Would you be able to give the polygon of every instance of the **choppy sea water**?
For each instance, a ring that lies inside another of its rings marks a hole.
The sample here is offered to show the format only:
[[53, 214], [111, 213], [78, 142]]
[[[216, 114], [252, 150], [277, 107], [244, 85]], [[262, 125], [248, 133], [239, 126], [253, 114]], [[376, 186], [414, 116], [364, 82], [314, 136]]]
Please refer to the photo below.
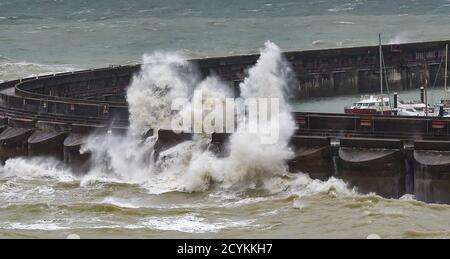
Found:
[[310, 49], [344, 47], [374, 44], [378, 42], [378, 32], [382, 33], [384, 42], [426, 41], [444, 39], [449, 36], [450, 6], [449, 0], [438, 0], [422, 1], [400, 0], [395, 1], [343, 0], [314, 1], [310, 0], [293, 1], [285, 0], [276, 1], [258, 0], [243, 1], [235, 0], [190, 0], [186, 1], [166, 0], [147, 1], [139, 0], [128, 2], [121, 1], [45, 0], [41, 1], [23, 0], [2, 1], [0, 3], [0, 80], [50, 71], [138, 62], [143, 54], [161, 50], [180, 51], [191, 57], [199, 57], [225, 55], [244, 53], [256, 53], [266, 40], [272, 40], [284, 50]]
[[[193, 237], [234, 238], [364, 238], [373, 233], [385, 238], [450, 238], [450, 206], [420, 203], [408, 194], [399, 200], [383, 199], [375, 194], [362, 195], [337, 178], [324, 182], [309, 179], [306, 174], [274, 174], [227, 186], [214, 181], [206, 187], [190, 189], [174, 187], [171, 182], [177, 182], [180, 175], [171, 173], [162, 177], [146, 175], [141, 162], [125, 164], [133, 178], [123, 174], [114, 177], [93, 173], [83, 177], [73, 175], [59, 163], [42, 158], [34, 159], [17, 158], [8, 161], [0, 170], [0, 237], [63, 238], [75, 233], [83, 238], [115, 237], [184, 238]], [[135, 1], [131, 3], [120, 1], [52, 1], [0, 0], [0, 81], [32, 75], [66, 71], [99, 66], [140, 62], [143, 53], [152, 53], [156, 51], [177, 51], [187, 57], [199, 57], [258, 52], [266, 40], [271, 40], [284, 50], [327, 48], [376, 44], [378, 32], [383, 32], [384, 42], [425, 41], [443, 39], [449, 36], [450, 1], [392, 1], [387, 4], [383, 1], [174, 1]], [[313, 100], [293, 105], [296, 110], [331, 111], [326, 104], [340, 100], [343, 106], [355, 101], [356, 95], [343, 98]], [[183, 180], [189, 181], [193, 170], [201, 180], [209, 175], [194, 170], [198, 164], [192, 163], [185, 168], [187, 176]], [[244, 152], [258, 155], [254, 150], [238, 150]], [[409, 92], [402, 95], [413, 96], [419, 93]], [[223, 161], [226, 167], [231, 161]]]
[[[139, 185], [115, 182], [94, 182], [80, 186], [80, 180], [54, 172], [49, 174], [37, 173], [17, 166], [18, 176], [3, 177], [0, 181], [1, 210], [0, 217], [0, 238], [64, 238], [71, 234], [76, 234], [83, 238], [193, 238], [365, 238], [371, 234], [376, 234], [383, 238], [450, 238], [450, 224], [448, 220], [450, 210], [449, 206], [427, 204], [415, 201], [407, 197], [403, 200], [387, 200], [375, 195], [358, 195], [344, 189], [342, 182], [335, 180], [325, 183], [310, 180], [305, 176], [291, 176], [296, 178], [287, 189], [276, 193], [251, 190], [232, 190], [212, 189], [207, 192], [193, 193], [172, 192], [161, 194], [152, 194], [150, 190]], [[25, 162], [19, 162], [25, 167], [31, 167]]]

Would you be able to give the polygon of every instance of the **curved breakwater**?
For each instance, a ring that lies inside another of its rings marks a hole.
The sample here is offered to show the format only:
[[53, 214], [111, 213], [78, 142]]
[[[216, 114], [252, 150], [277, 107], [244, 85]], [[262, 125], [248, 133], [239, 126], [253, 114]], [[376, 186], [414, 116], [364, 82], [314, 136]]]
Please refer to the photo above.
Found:
[[[149, 122], [164, 122], [164, 114], [169, 115], [165, 110], [149, 109], [144, 113], [138, 108], [146, 103], [154, 105], [153, 98], [157, 98], [165, 104], [158, 87], [166, 85], [168, 80], [175, 80], [174, 88], [164, 93], [183, 93], [182, 89], [190, 84], [202, 86], [206, 82], [215, 82], [207, 93], [214, 93], [214, 86], [221, 87], [220, 81], [202, 80], [183, 76], [191, 73], [178, 73], [185, 69], [190, 70], [181, 59], [175, 59], [168, 63], [164, 62], [148, 62], [141, 75], [134, 77], [127, 93], [146, 86], [157, 87], [143, 94], [128, 95], [128, 103], [137, 105], [135, 110], [131, 109], [131, 129], [126, 135], [93, 135], [82, 143], [82, 152], [91, 151], [93, 164], [86, 175], [76, 175], [60, 161], [42, 157], [7, 159], [1, 170], [0, 188], [2, 197], [0, 205], [2, 209], [0, 232], [1, 237], [64, 237], [74, 233], [82, 237], [185, 237], [302, 238], [325, 237], [336, 238], [345, 237], [364, 238], [374, 233], [384, 238], [448, 237], [448, 222], [444, 220], [450, 213], [450, 208], [446, 205], [427, 204], [417, 201], [409, 194], [396, 199], [386, 199], [374, 194], [360, 194], [345, 181], [335, 178], [316, 180], [301, 172], [289, 173], [287, 161], [293, 155], [287, 144], [293, 133], [290, 122], [290, 109], [286, 102], [285, 111], [289, 113], [281, 142], [269, 148], [246, 143], [250, 136], [244, 132], [238, 132], [231, 137], [230, 156], [222, 158], [206, 150], [204, 139], [194, 139], [164, 150], [156, 161], [151, 160], [154, 142], [150, 136], [144, 143], [137, 137]], [[288, 78], [280, 67], [287, 66], [275, 44], [268, 43], [262, 53], [260, 60], [249, 72], [247, 77], [240, 86], [244, 94], [257, 96], [262, 93], [281, 97]], [[266, 85], [268, 92], [251, 86], [252, 84]]]

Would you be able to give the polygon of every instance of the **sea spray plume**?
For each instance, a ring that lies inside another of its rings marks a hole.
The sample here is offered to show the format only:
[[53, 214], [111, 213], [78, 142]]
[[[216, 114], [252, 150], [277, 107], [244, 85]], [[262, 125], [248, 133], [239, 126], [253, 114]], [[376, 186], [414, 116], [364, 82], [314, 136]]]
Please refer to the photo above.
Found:
[[[209, 188], [210, 178], [207, 170], [190, 177], [189, 173], [193, 168], [197, 167], [199, 163], [209, 168], [208, 166], [218, 161], [215, 155], [208, 151], [207, 148], [210, 141], [210, 135], [204, 132], [195, 134], [192, 141], [187, 141], [160, 153], [157, 163], [157, 167], [160, 172], [159, 177], [165, 177], [169, 182], [164, 183], [165, 186], [180, 191], [192, 192], [193, 191], [205, 191]], [[191, 129], [198, 128], [204, 128], [203, 121], [208, 115], [218, 111], [219, 113], [223, 112], [222, 108], [225, 104], [226, 98], [231, 98], [233, 94], [232, 90], [225, 83], [215, 76], [210, 76], [198, 83], [191, 99], [186, 104], [182, 110], [177, 114], [178, 118], [186, 121], [186, 117], [195, 117], [195, 114], [201, 114], [200, 121], [194, 120]], [[195, 105], [194, 100], [195, 96], [201, 96], [201, 105]], [[149, 182], [150, 186], [155, 182]], [[204, 160], [201, 158], [209, 157]], [[160, 179], [159, 184], [163, 183]], [[152, 186], [153, 189], [158, 186]]]
[[[227, 98], [232, 99], [233, 95], [232, 89], [216, 76], [209, 76], [197, 84], [191, 99], [185, 103], [180, 111], [173, 117], [175, 122], [182, 122], [179, 124], [189, 124], [184, 126], [184, 131], [190, 132], [194, 132], [197, 134], [209, 134], [212, 132], [220, 132], [224, 130], [225, 122], [223, 122], [224, 108], [225, 107]], [[214, 123], [221, 124], [221, 127], [216, 128], [216, 125], [209, 125], [207, 119], [219, 113], [220, 117], [216, 119], [224, 123], [218, 123], [216, 120]], [[173, 124], [171, 129], [174, 129]]]
[[[104, 176], [114, 180], [140, 183], [150, 189], [188, 191], [206, 191], [212, 183], [225, 188], [252, 188], [262, 186], [272, 189], [287, 188], [281, 176], [287, 173], [286, 161], [294, 156], [288, 145], [296, 126], [291, 116], [291, 110], [285, 98], [285, 90], [291, 86], [292, 71], [284, 59], [280, 50], [275, 44], [267, 42], [256, 65], [249, 69], [247, 77], [241, 85], [242, 99], [255, 98], [277, 98], [279, 102], [279, 114], [274, 114], [267, 123], [258, 126], [262, 128], [272, 128], [275, 124], [280, 131], [277, 142], [270, 144], [261, 143], [261, 134], [249, 132], [245, 126], [246, 120], [238, 120], [237, 131], [232, 134], [228, 148], [230, 156], [221, 158], [206, 150], [208, 136], [197, 134], [194, 139], [162, 151], [157, 162], [153, 163], [151, 158], [152, 142], [147, 145], [139, 140], [138, 132], [147, 127], [165, 128], [169, 118], [173, 118], [175, 114], [170, 109], [170, 99], [181, 97], [203, 95], [201, 109], [214, 110], [216, 101], [222, 102], [228, 97], [232, 96], [226, 85], [215, 77], [209, 77], [202, 81], [187, 74], [191, 69], [189, 63], [178, 57], [170, 56], [166, 58], [160, 54], [152, 55], [154, 60], [143, 66], [142, 70], [129, 87], [127, 99], [130, 106], [130, 119], [132, 126], [128, 135], [123, 137], [92, 137], [86, 146], [92, 153], [95, 165], [90, 175]], [[193, 113], [198, 112], [192, 104], [192, 99], [188, 99], [187, 105], [177, 114], [189, 116]], [[195, 87], [195, 93], [191, 95], [190, 89]]]
[[172, 99], [189, 96], [190, 91], [194, 88], [198, 75], [195, 69], [182, 57], [173, 53], [156, 53], [151, 55], [144, 55], [141, 70], [133, 79], [127, 90], [127, 98], [130, 116], [130, 127], [125, 136], [119, 136], [112, 134], [102, 135], [96, 134], [89, 136], [82, 148], [87, 151], [91, 152], [92, 165], [89, 174], [83, 179], [82, 184], [86, 184], [98, 180], [126, 182], [142, 184], [151, 179], [154, 173], [153, 148], [156, 140], [154, 136], [143, 140], [141, 135], [151, 128], [155, 130], [169, 127], [172, 114], [170, 103]]
[[[153, 158], [153, 149], [156, 139], [152, 137], [145, 140], [141, 140], [141, 133], [149, 128], [157, 129], [169, 129], [170, 122], [177, 117], [191, 117], [192, 113], [204, 112], [196, 109], [192, 102], [192, 92], [195, 87], [196, 92], [202, 95], [202, 106], [209, 111], [215, 109], [214, 102], [224, 102], [226, 97], [231, 97], [231, 89], [227, 89], [227, 85], [213, 75], [200, 82], [195, 68], [183, 58], [174, 54], [166, 54], [158, 53], [153, 55], [145, 55], [142, 70], [133, 80], [127, 91], [127, 98], [130, 108], [130, 128], [126, 136], [104, 135], [93, 135], [88, 138], [87, 142], [83, 147], [86, 151], [90, 151], [94, 162], [88, 176], [83, 179], [84, 184], [98, 180], [110, 180], [123, 182], [140, 183], [155, 189], [160, 189], [164, 185], [163, 189], [170, 190], [179, 189], [176, 179], [185, 173], [194, 152], [199, 152], [207, 147], [207, 137], [200, 134], [192, 141], [180, 144], [167, 150], [162, 150], [156, 163]], [[176, 98], [186, 99], [186, 103], [180, 112], [171, 110], [171, 102]]]
[[[279, 107], [279, 113], [271, 117], [267, 124], [263, 124], [259, 121], [260, 132], [266, 132], [263, 127], [268, 127], [279, 126], [279, 140], [277, 144], [284, 145], [288, 145], [291, 137], [296, 129], [296, 125], [291, 115], [292, 110], [285, 94], [294, 89], [293, 85], [296, 81], [295, 75], [292, 70], [290, 65], [285, 59], [278, 46], [269, 41], [265, 43], [265, 48], [261, 50], [261, 55], [255, 66], [248, 71], [248, 75], [240, 85], [241, 93], [241, 98], [245, 99], [258, 98], [273, 98], [278, 99]], [[240, 121], [241, 127], [244, 122]]]
[[78, 180], [62, 162], [50, 157], [18, 157], [16, 158], [12, 158], [7, 160], [3, 166], [0, 166], [0, 177], [17, 177], [25, 179], [35, 179], [50, 178], [55, 179], [61, 182], [69, 182]]
[[130, 120], [130, 133], [136, 135], [141, 134], [143, 130], [150, 127], [156, 128], [170, 128], [170, 122], [172, 117], [171, 104], [172, 100], [176, 98], [188, 98], [199, 80], [199, 75], [193, 65], [189, 63], [186, 59], [176, 54], [170, 53], [156, 53], [151, 55], [144, 55], [141, 71], [133, 78], [131, 83], [127, 90], [127, 101], [129, 106]]
[[82, 184], [86, 184], [92, 180], [102, 180], [133, 183], [140, 184], [148, 179], [153, 171], [153, 148], [155, 141], [155, 137], [150, 137], [144, 140], [132, 135], [126, 135], [122, 136], [111, 134], [101, 135], [95, 134], [88, 137], [82, 148], [91, 152], [91, 167], [88, 175], [83, 178]]
[[[161, 152], [160, 158], [154, 164], [152, 155], [155, 138], [151, 137], [143, 140], [138, 133], [150, 126], [164, 127], [169, 117], [185, 115], [189, 117], [193, 113], [192, 99], [188, 99], [187, 104], [182, 111], [176, 114], [169, 110], [172, 97], [192, 97], [191, 89], [202, 95], [202, 109], [211, 111], [215, 109], [214, 103], [232, 96], [231, 89], [217, 77], [210, 77], [200, 81], [191, 65], [182, 58], [172, 54], [165, 56], [161, 54], [147, 55], [141, 72], [133, 80], [128, 90], [127, 100], [133, 109], [130, 119], [133, 127], [124, 137], [111, 134], [90, 136], [83, 148], [92, 152], [93, 166], [88, 175], [81, 180], [81, 185], [103, 181], [123, 182], [137, 184], [148, 189], [152, 193], [162, 193], [176, 190], [189, 192], [209, 190], [213, 184], [221, 188], [245, 190], [260, 187], [273, 192], [289, 189], [301, 195], [313, 195], [318, 192], [333, 190], [345, 192], [344, 184], [332, 179], [326, 182], [312, 180], [303, 174], [293, 175], [286, 175], [286, 161], [292, 157], [292, 152], [287, 146], [295, 128], [285, 96], [292, 83], [293, 73], [276, 45], [268, 42], [263, 50], [257, 64], [248, 71], [248, 76], [241, 85], [242, 98], [279, 98], [280, 114], [276, 118], [280, 124], [280, 137], [275, 144], [262, 144], [258, 134], [246, 131], [245, 121], [238, 120], [238, 131], [233, 134], [229, 146], [229, 157], [219, 158], [213, 153], [206, 150], [208, 143], [208, 136], [198, 133], [194, 139]], [[1, 177], [20, 175], [40, 176], [44, 175], [65, 177], [64, 169], [51, 162], [37, 160], [29, 165], [29, 160], [19, 158], [6, 161], [6, 166], [0, 170]], [[270, 127], [274, 124], [270, 122], [259, 126]]]
[[294, 156], [289, 146], [289, 141], [295, 130], [295, 123], [291, 116], [291, 110], [284, 96], [285, 90], [291, 86], [292, 72], [289, 65], [284, 59], [280, 50], [274, 43], [267, 42], [256, 65], [249, 69], [248, 75], [240, 87], [243, 98], [278, 98], [280, 106], [279, 116], [271, 116], [271, 121], [264, 125], [257, 125], [261, 127], [270, 127], [279, 122], [279, 140], [272, 144], [263, 144], [259, 134], [248, 131], [244, 120], [239, 120], [237, 132], [233, 133], [230, 139], [229, 150], [230, 156], [223, 158], [218, 158], [209, 152], [198, 152], [193, 154], [193, 158], [182, 180], [187, 190], [196, 191], [203, 191], [209, 187], [211, 181], [219, 183], [224, 187], [242, 186], [250, 187], [262, 184], [266, 186], [274, 184], [274, 176], [283, 175], [287, 173], [286, 161]]
[[[269, 41], [265, 43], [265, 48], [261, 50], [261, 54], [255, 65], [248, 70], [248, 75], [240, 85], [241, 97], [245, 98], [258, 97], [276, 97], [284, 100], [285, 98], [284, 92], [289, 89], [290, 85], [295, 77], [289, 63], [285, 59], [279, 47], [271, 42]], [[288, 106], [288, 103], [282, 103]]]
[[332, 197], [337, 196], [349, 196], [353, 195], [357, 193], [355, 188], [351, 189], [343, 180], [332, 177], [325, 181], [310, 178], [307, 174], [298, 173], [297, 176], [290, 186], [290, 191], [300, 196], [311, 196], [320, 193], [324, 193]]
[[400, 44], [404, 43], [411, 42], [411, 40], [410, 35], [409, 35], [406, 33], [400, 33], [389, 39], [388, 44]]

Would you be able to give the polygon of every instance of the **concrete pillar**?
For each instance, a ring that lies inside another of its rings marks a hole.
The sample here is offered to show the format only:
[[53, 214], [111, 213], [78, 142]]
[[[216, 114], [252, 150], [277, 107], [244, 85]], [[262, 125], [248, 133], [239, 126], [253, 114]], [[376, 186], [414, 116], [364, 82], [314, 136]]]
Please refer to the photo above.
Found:
[[291, 138], [290, 144], [296, 156], [288, 162], [290, 172], [300, 172], [309, 174], [311, 178], [315, 179], [326, 180], [331, 177], [334, 171], [332, 157], [332, 151], [330, 142], [330, 138], [326, 137], [304, 136], [295, 136]]
[[0, 133], [0, 158], [3, 162], [10, 158], [21, 156], [28, 156], [28, 148], [27, 141], [30, 135], [34, 132], [34, 128], [21, 128], [8, 127], [4, 131]]
[[67, 134], [63, 132], [57, 132], [37, 130], [28, 138], [28, 156], [49, 156], [57, 158], [63, 161], [64, 157], [64, 140]]
[[340, 147], [338, 155], [338, 164], [337, 177], [341, 178], [347, 182], [352, 186], [356, 187], [359, 192], [364, 193], [374, 192], [384, 197], [391, 198], [398, 198], [405, 194], [405, 182], [404, 159], [401, 151], [403, 147], [401, 140], [391, 140], [359, 138], [354, 138], [350, 139], [344, 138], [340, 140]]
[[414, 170], [414, 193], [417, 199], [425, 202], [450, 204], [450, 141], [416, 141], [414, 144], [414, 159], [415, 163]]
[[90, 161], [91, 153], [84, 153], [80, 152], [81, 145], [84, 143], [86, 135], [80, 134], [72, 134], [74, 133], [68, 135], [65, 139], [63, 143], [63, 147], [64, 163], [76, 174], [85, 174], [89, 171], [90, 165]]
[[420, 87], [420, 97], [421, 103], [425, 103], [425, 89], [424, 87]]
[[398, 93], [396, 92], [394, 92], [393, 97], [394, 101], [393, 99], [394, 105], [394, 110], [393, 112], [395, 116], [398, 114]]

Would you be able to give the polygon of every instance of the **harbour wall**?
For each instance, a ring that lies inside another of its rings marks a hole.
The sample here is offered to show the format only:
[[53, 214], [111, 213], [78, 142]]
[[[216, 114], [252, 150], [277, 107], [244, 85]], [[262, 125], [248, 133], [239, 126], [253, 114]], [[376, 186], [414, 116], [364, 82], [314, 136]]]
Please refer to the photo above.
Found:
[[[450, 204], [450, 118], [401, 117], [311, 113], [293, 113], [298, 127], [295, 137], [291, 141], [291, 146], [295, 153], [295, 159], [287, 162], [291, 171], [309, 173], [313, 178], [325, 180], [332, 176], [340, 177], [364, 193], [375, 192], [386, 197], [398, 198], [407, 193], [415, 194], [419, 200]], [[125, 91], [132, 78], [140, 69], [140, 65], [118, 66], [21, 79], [0, 83], [0, 161], [19, 156], [51, 156], [62, 160], [76, 172], [85, 174], [90, 166], [90, 153], [80, 151], [86, 137], [92, 134], [124, 134], [128, 126], [128, 109], [125, 99]], [[378, 46], [356, 48], [289, 52], [284, 54], [299, 78], [291, 97], [295, 99], [379, 91]], [[383, 50], [388, 84], [391, 91], [415, 88], [425, 85], [443, 84], [443, 50], [447, 41], [382, 46]], [[237, 86], [243, 79], [247, 69], [256, 62], [258, 55], [239, 56], [193, 60], [202, 75], [216, 74], [228, 82], [238, 96]], [[191, 133], [178, 134], [162, 130], [157, 133], [159, 137], [155, 147], [156, 152], [191, 138]], [[229, 135], [217, 133], [212, 135], [211, 145], [207, 148], [221, 156], [226, 156], [226, 145]]]
[[[399, 198], [405, 194], [413, 194], [421, 201], [450, 204], [450, 146], [449, 135], [422, 135], [418, 132], [416, 137], [396, 136], [383, 133], [365, 135], [350, 131], [343, 131], [336, 133], [327, 130], [317, 131], [313, 134], [303, 134], [300, 128], [289, 144], [296, 155], [292, 160], [286, 161], [291, 172], [302, 172], [307, 173], [314, 179], [325, 180], [333, 176], [342, 179], [362, 193], [375, 193], [388, 198]], [[25, 156], [48, 156], [61, 160], [77, 174], [84, 174], [89, 171], [91, 161], [89, 152], [82, 152], [81, 148], [87, 137], [93, 134], [125, 134], [128, 128], [115, 126], [56, 122], [52, 121], [40, 121], [10, 117], [2, 117], [0, 129], [0, 158], [3, 162], [10, 158]], [[170, 130], [161, 130], [156, 132], [158, 139], [155, 145], [155, 158], [161, 151], [193, 138], [193, 133], [174, 133]], [[221, 156], [227, 156], [226, 148], [229, 134], [216, 133], [211, 136], [211, 144], [207, 149]], [[382, 121], [382, 117], [375, 120]]]
[[[365, 46], [363, 47], [285, 52], [286, 61], [289, 61], [298, 79], [291, 92], [291, 99], [297, 99], [380, 92], [380, 82], [379, 55], [378, 46]], [[134, 74], [141, 68], [139, 64], [129, 66], [112, 66], [108, 68], [95, 69], [64, 74], [52, 75], [21, 83], [16, 89], [17, 96], [41, 98], [44, 94], [50, 100], [56, 100], [61, 97], [67, 99], [82, 99], [119, 104], [125, 104], [124, 92]], [[437, 41], [432, 42], [383, 45], [385, 75], [384, 91], [398, 91], [418, 88], [422, 86], [431, 87], [444, 85], [445, 55], [445, 47], [450, 41]], [[218, 76], [229, 83], [231, 87], [236, 89], [245, 76], [247, 69], [255, 64], [260, 55], [242, 55], [237, 56], [197, 59], [191, 60], [203, 76], [214, 74]]]

